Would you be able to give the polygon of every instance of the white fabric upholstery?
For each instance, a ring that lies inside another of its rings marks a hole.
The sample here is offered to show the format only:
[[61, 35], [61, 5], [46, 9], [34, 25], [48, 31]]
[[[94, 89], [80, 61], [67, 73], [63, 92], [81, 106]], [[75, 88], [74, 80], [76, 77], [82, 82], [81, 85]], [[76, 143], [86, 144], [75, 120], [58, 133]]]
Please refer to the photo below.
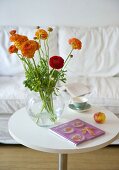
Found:
[[91, 78], [89, 81], [89, 83], [92, 89], [92, 93], [89, 96], [90, 100], [94, 103], [94, 102], [98, 104], [103, 103], [104, 107], [105, 105], [108, 106], [119, 106], [119, 77], [109, 77], [105, 78], [101, 77], [103, 78]]
[[25, 106], [26, 96], [27, 96], [25, 86], [24, 88], [23, 83], [24, 77], [22, 76], [15, 77], [17, 76], [11, 77], [6, 76], [4, 77], [0, 77], [0, 114], [5, 113], [13, 114], [15, 111]]
[[87, 83], [91, 90], [91, 93], [88, 95], [87, 96], [89, 100], [89, 104], [90, 103], [94, 105], [101, 106], [105, 107], [111, 111], [116, 114], [119, 114], [119, 77], [108, 77], [106, 78], [102, 77], [96, 78], [92, 77], [94, 78], [88, 78]]
[[88, 97], [89, 98], [91, 103], [98, 104], [103, 104], [103, 106], [119, 106], [119, 77], [109, 77], [105, 78], [101, 77], [102, 78], [92, 78], [88, 79], [89, 85], [90, 86], [92, 90], [90, 91], [92, 91]]
[[[0, 26], [0, 75], [5, 75], [9, 76], [18, 74], [23, 72], [23, 67], [21, 62], [18, 57], [14, 54], [10, 55], [8, 52], [8, 49], [11, 44], [9, 40], [9, 31], [13, 30], [11, 29], [16, 29], [17, 33], [20, 34], [28, 36], [29, 39], [33, 39], [35, 31], [36, 31], [35, 27], [31, 27], [27, 26], [28, 27], [22, 26]], [[56, 55], [58, 52], [57, 41], [57, 28], [53, 28], [54, 30], [51, 34], [49, 41], [50, 51], [50, 55]], [[42, 27], [45, 28], [47, 27]]]
[[66, 58], [66, 57], [70, 50], [70, 44], [68, 47], [68, 39], [72, 37], [76, 37], [82, 40], [82, 48], [80, 51], [76, 50], [74, 52], [74, 57], [70, 62], [67, 67], [68, 69], [68, 76], [73, 76], [71, 77], [78, 76], [102, 76], [104, 77], [117, 75], [119, 72], [119, 54], [118, 50], [119, 40], [119, 27], [113, 27], [109, 27], [86, 28], [77, 28], [63, 27], [59, 29], [59, 48], [60, 56]]

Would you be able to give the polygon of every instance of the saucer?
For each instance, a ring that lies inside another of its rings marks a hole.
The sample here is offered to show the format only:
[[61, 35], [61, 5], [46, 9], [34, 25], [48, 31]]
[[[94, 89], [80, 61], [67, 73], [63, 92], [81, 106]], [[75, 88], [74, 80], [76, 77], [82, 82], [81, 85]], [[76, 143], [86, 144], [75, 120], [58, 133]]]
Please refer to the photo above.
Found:
[[85, 112], [83, 111], [88, 111], [91, 107], [91, 105], [90, 104], [86, 104], [85, 108], [83, 109], [79, 109], [81, 108], [77, 107], [73, 104], [70, 104], [68, 105], [70, 109], [75, 110], [82, 112], [82, 111]]

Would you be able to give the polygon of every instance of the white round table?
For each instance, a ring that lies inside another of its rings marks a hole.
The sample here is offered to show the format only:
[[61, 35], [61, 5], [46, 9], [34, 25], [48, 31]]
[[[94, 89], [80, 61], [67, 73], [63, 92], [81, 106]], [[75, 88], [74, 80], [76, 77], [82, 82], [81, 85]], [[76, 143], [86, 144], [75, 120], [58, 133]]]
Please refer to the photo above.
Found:
[[[105, 109], [92, 107], [89, 111], [81, 113], [70, 109], [66, 107], [61, 118], [59, 123], [62, 123], [78, 118], [91, 124], [107, 132], [103, 135], [92, 140], [83, 143], [76, 146], [64, 139], [56, 135], [49, 130], [49, 128], [40, 127], [35, 124], [29, 116], [25, 108], [23, 108], [15, 112], [11, 117], [8, 123], [8, 128], [11, 135], [17, 142], [26, 146], [33, 149], [45, 152], [54, 153], [58, 153], [59, 155], [59, 170], [67, 170], [67, 157], [68, 153], [80, 153], [92, 151], [106, 146], [113, 142], [118, 136], [119, 134], [119, 119], [111, 112]], [[93, 116], [94, 112], [95, 113], [99, 111], [105, 112], [107, 120], [104, 124], [98, 124], [94, 121]]]

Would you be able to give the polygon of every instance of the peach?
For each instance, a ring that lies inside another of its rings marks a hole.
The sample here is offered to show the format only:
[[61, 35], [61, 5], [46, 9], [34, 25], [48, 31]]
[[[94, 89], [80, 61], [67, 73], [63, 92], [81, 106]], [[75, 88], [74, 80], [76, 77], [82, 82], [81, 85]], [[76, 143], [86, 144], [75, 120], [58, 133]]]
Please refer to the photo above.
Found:
[[105, 113], [101, 112], [98, 112], [94, 114], [94, 120], [98, 123], [104, 123], [106, 119], [106, 117]]

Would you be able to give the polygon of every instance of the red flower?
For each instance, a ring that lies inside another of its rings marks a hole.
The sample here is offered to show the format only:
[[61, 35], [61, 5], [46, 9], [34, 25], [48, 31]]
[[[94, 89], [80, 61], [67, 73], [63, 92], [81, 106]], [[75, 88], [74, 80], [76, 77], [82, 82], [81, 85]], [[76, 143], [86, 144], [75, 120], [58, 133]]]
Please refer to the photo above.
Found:
[[64, 65], [64, 59], [62, 57], [58, 56], [52, 56], [49, 61], [49, 64], [52, 68], [57, 69], [61, 69]]

